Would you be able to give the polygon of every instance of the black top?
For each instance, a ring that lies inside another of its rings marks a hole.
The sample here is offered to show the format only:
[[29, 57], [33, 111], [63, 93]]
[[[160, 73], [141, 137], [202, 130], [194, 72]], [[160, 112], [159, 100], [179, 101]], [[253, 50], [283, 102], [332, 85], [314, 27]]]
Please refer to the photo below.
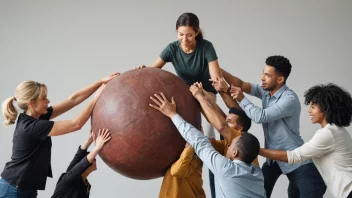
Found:
[[51, 149], [52, 145], [51, 138], [48, 136], [55, 122], [49, 120], [53, 111], [52, 107], [47, 108], [47, 114], [43, 115], [36, 119], [24, 113], [21, 113], [18, 118], [13, 138], [13, 143], [11, 161], [6, 164], [1, 176], [4, 179], [11, 184], [16, 186], [21, 189], [36, 190], [44, 190], [45, 188], [47, 177], [52, 177], [51, 160]]
[[82, 175], [92, 164], [88, 160], [86, 156], [88, 154], [87, 150], [83, 150], [79, 147], [77, 152], [69, 166], [66, 172], [61, 175], [58, 181], [52, 198], [89, 198], [89, 195], [91, 186], [87, 180], [83, 181]]

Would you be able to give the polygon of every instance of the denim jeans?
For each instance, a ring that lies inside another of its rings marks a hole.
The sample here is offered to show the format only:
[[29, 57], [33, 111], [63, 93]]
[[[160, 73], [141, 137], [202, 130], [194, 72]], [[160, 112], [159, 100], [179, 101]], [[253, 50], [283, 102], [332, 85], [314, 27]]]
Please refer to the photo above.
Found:
[[214, 175], [210, 169], [209, 171], [209, 180], [210, 188], [211, 196], [212, 198], [216, 198], [215, 188], [215, 184]]
[[0, 178], [0, 198], [36, 198], [37, 196], [37, 190], [21, 190], [19, 189], [15, 186], [10, 184], [2, 178]]
[[[301, 166], [293, 171], [286, 175], [289, 180], [288, 195], [289, 198], [322, 198], [326, 190], [326, 186], [320, 174], [313, 163], [309, 163]], [[262, 169], [264, 177], [264, 185], [266, 192], [267, 197], [270, 198], [273, 188], [277, 180], [282, 173], [281, 170], [276, 162], [270, 164], [267, 160], [263, 165]]]
[[[212, 198], [216, 198], [215, 185], [214, 175], [209, 169], [209, 180], [211, 195]], [[224, 138], [220, 133], [220, 140], [224, 140]], [[224, 157], [226, 154], [227, 153], [224, 153]]]

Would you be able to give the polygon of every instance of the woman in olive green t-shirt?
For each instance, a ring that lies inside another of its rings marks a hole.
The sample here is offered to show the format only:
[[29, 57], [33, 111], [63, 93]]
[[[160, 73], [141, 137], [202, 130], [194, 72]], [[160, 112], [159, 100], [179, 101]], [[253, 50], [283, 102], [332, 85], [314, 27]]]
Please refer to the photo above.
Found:
[[[221, 78], [221, 73], [216, 52], [211, 42], [204, 39], [199, 26], [199, 19], [194, 13], [183, 13], [178, 19], [176, 23], [176, 30], [178, 34], [178, 40], [169, 44], [161, 53], [155, 62], [150, 66], [156, 68], [161, 68], [168, 62], [172, 63], [178, 76], [190, 86], [197, 82], [201, 82], [204, 88], [207, 92], [208, 97], [215, 101], [216, 97], [215, 98], [216, 91], [209, 79]], [[210, 138], [214, 137], [215, 135], [213, 127], [209, 124], [209, 126], [204, 126], [205, 134]], [[133, 68], [138, 69], [146, 67], [144, 64], [138, 67]]]

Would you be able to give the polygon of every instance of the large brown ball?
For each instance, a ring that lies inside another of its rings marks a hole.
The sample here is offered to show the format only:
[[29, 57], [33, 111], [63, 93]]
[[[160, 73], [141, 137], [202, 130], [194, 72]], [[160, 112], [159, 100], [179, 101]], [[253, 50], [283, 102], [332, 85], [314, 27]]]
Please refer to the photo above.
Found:
[[106, 128], [110, 130], [112, 139], [103, 147], [99, 154], [105, 163], [114, 170], [123, 175], [131, 178], [143, 180], [156, 178], [164, 176], [166, 170], [180, 157], [186, 143], [170, 119], [158, 111], [148, 105], [154, 102], [149, 99], [153, 94], [162, 92], [170, 100], [173, 95], [177, 105], [177, 112], [188, 122], [200, 130], [201, 118], [199, 105], [190, 93], [189, 88], [183, 81], [173, 74], [164, 70], [153, 68], [145, 68], [143, 69], [129, 71], [115, 78], [109, 82], [97, 102], [92, 115], [92, 129], [97, 134], [99, 128]]

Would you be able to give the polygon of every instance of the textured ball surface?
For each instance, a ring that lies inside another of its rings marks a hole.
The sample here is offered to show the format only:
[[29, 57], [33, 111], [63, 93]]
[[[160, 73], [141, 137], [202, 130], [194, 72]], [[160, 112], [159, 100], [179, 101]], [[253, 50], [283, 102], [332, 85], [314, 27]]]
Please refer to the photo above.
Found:
[[114, 170], [123, 175], [131, 178], [143, 180], [156, 178], [164, 176], [166, 170], [180, 157], [186, 143], [170, 119], [159, 112], [148, 105], [154, 102], [149, 99], [156, 93], [163, 92], [166, 97], [170, 100], [173, 95], [177, 106], [177, 112], [188, 122], [200, 130], [201, 119], [200, 110], [198, 104], [191, 94], [187, 85], [175, 75], [167, 71], [155, 68], [144, 68], [142, 69], [129, 71], [120, 75], [109, 82], [97, 102], [92, 115], [92, 129], [97, 134], [99, 128], [106, 128], [110, 130], [112, 139], [103, 147], [99, 154], [105, 163]]

